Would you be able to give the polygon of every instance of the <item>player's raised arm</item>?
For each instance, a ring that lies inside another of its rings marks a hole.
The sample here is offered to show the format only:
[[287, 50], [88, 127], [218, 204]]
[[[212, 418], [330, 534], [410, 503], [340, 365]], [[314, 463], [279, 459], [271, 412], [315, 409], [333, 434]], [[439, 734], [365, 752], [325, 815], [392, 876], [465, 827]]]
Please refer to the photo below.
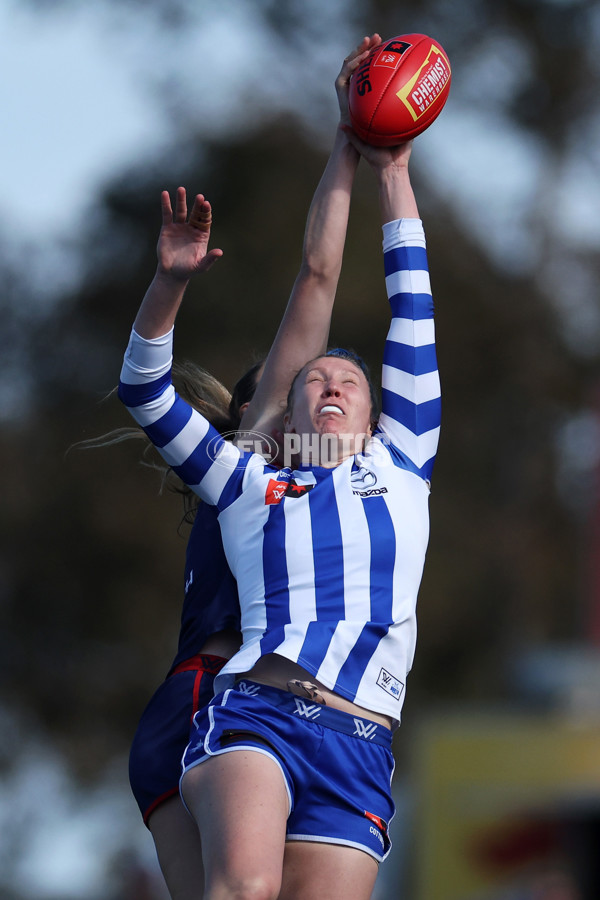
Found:
[[385, 345], [382, 373], [382, 409], [379, 425], [413, 470], [426, 480], [430, 481], [439, 438], [441, 414], [440, 385], [435, 347], [434, 310], [429, 277], [425, 237], [409, 175], [409, 163], [412, 141], [391, 148], [373, 147], [352, 136], [352, 141], [372, 167], [377, 179], [383, 229], [383, 242], [386, 288], [391, 308], [392, 318]]
[[162, 193], [163, 221], [158, 243], [158, 264], [155, 276], [146, 293], [135, 321], [123, 362], [118, 393], [121, 400], [175, 473], [207, 502], [220, 507], [226, 501], [222, 498], [225, 492], [230, 503], [235, 490], [230, 487], [231, 480], [238, 482], [244, 465], [240, 460], [240, 453], [231, 443], [226, 442], [210, 422], [176, 394], [171, 380], [173, 325], [187, 285], [193, 275], [207, 271], [222, 254], [221, 249], [208, 250], [212, 214], [210, 205], [203, 195], [197, 195], [188, 218], [185, 188], [178, 188], [174, 215], [168, 193]]
[[169, 193], [164, 190], [161, 196], [162, 224], [157, 247], [158, 264], [156, 272], [143, 300], [134, 323], [134, 329], [139, 336], [149, 339], [157, 338], [168, 333], [172, 328], [189, 281], [195, 274], [207, 271], [222, 254], [220, 249], [208, 249], [212, 218], [211, 205], [201, 193], [196, 196], [188, 218], [186, 190], [180, 186], [176, 193], [175, 210], [173, 214]]
[[347, 96], [350, 78], [371, 50], [381, 42], [380, 36], [376, 34], [363, 39], [344, 61], [336, 80], [336, 89], [340, 111], [340, 121], [331, 153], [310, 205], [305, 231], [301, 265], [285, 312], [267, 359], [263, 376], [251, 405], [242, 422], [243, 429], [254, 429], [271, 434], [273, 428], [282, 430], [282, 418], [290, 386], [294, 376], [307, 361], [323, 353], [327, 345], [332, 311], [341, 268], [349, 214], [351, 193], [359, 157], [342, 128], [349, 123]]

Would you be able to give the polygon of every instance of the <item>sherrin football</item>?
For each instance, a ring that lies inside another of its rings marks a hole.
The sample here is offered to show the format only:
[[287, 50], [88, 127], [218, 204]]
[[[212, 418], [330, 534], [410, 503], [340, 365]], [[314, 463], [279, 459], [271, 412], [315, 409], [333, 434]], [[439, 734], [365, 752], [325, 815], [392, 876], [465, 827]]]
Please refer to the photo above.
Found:
[[423, 34], [405, 34], [383, 42], [373, 50], [352, 76], [349, 87], [349, 111], [353, 129], [362, 140], [376, 146], [391, 146], [408, 141], [425, 131], [439, 115], [447, 101], [451, 80], [451, 67], [446, 53], [437, 41]]

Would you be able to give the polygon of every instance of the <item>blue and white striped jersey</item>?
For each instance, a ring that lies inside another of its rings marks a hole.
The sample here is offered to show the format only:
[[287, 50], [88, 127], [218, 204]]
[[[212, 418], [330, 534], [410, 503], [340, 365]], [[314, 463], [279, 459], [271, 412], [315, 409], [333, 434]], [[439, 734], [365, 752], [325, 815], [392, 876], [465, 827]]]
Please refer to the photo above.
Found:
[[133, 333], [126, 353], [119, 392], [122, 401], [179, 476], [207, 502], [217, 506], [225, 553], [238, 585], [242, 619], [243, 645], [216, 678], [217, 692], [232, 683], [236, 673], [248, 671], [262, 655], [277, 653], [299, 664], [326, 686], [365, 708], [400, 720], [406, 677], [412, 665], [416, 638], [416, 604], [429, 534], [428, 506], [429, 482], [439, 436], [440, 392], [434, 341], [433, 308], [421, 220], [403, 219], [384, 224], [384, 264], [392, 320], [385, 346], [382, 379], [382, 412], [377, 430], [364, 451], [334, 468], [309, 467], [277, 470], [259, 455], [245, 452], [225, 440], [175, 393], [170, 378], [172, 334], [147, 342]]

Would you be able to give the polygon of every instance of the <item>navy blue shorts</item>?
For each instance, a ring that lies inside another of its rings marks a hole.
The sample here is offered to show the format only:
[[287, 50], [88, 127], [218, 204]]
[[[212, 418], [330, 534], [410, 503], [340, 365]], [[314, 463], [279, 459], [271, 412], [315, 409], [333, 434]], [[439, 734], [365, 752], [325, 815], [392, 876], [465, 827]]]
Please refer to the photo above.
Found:
[[178, 793], [182, 767], [182, 756], [190, 738], [190, 729], [194, 715], [212, 700], [214, 677], [227, 661], [222, 657], [200, 654], [178, 666], [157, 689], [143, 712], [133, 739], [129, 760], [129, 777], [132, 790], [146, 824], [151, 813], [165, 800]]
[[183, 765], [186, 771], [213, 756], [242, 749], [251, 749], [271, 757], [281, 770], [288, 793], [290, 811], [287, 824], [287, 840], [312, 841], [345, 845], [363, 850], [380, 862], [387, 856], [391, 847], [387, 827], [395, 811], [390, 789], [395, 760], [391, 751], [392, 734], [390, 730], [374, 722], [303, 699], [293, 694], [243, 679], [233, 688], [215, 697], [208, 708], [195, 717], [190, 743], [184, 752]]

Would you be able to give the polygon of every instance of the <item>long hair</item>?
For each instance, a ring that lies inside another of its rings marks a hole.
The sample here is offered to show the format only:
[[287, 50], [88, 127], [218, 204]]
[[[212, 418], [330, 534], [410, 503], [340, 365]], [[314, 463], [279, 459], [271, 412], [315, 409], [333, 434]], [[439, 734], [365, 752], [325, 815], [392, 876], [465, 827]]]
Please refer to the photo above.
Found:
[[[235, 385], [232, 393], [216, 378], [203, 368], [189, 361], [173, 364], [172, 376], [175, 389], [181, 397], [206, 418], [215, 429], [225, 436], [238, 429], [241, 418], [241, 407], [251, 400], [256, 388], [258, 374], [263, 364], [261, 359], [243, 374]], [[158, 471], [161, 475], [160, 492], [166, 487], [182, 495], [184, 506], [184, 521], [192, 522], [200, 499], [161, 460], [141, 427], [120, 427], [98, 437], [77, 442], [73, 447], [81, 449], [91, 449], [104, 447], [130, 440], [141, 440], [144, 444], [141, 463]]]

